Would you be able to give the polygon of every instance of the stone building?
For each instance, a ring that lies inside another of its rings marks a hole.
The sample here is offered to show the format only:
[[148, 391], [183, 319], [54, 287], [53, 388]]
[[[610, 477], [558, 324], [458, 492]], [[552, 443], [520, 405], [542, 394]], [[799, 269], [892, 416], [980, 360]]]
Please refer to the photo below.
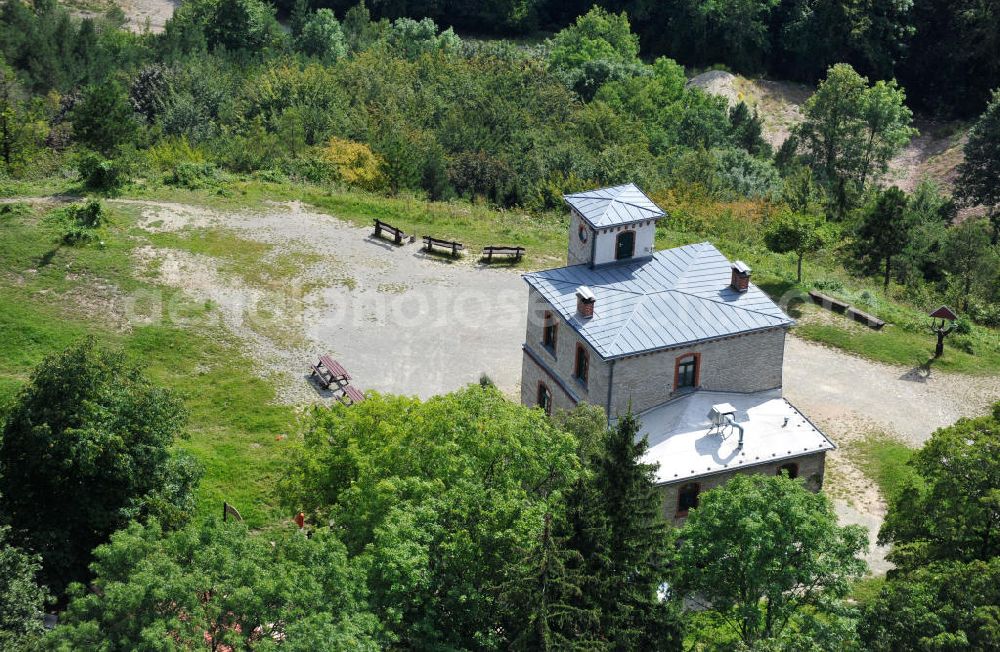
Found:
[[785, 334], [794, 322], [750, 281], [752, 270], [742, 262], [731, 263], [708, 242], [656, 252], [654, 245], [656, 225], [666, 214], [633, 184], [565, 196], [571, 212], [567, 266], [523, 275], [529, 286], [529, 307], [521, 382], [522, 403], [546, 409], [570, 409], [581, 401], [602, 406], [612, 420], [629, 408], [638, 415], [649, 442], [648, 461], [656, 463], [667, 518], [682, 519], [701, 493], [739, 472], [782, 473], [803, 477], [814, 491], [822, 486], [825, 453], [835, 445], [782, 396], [782, 370]]

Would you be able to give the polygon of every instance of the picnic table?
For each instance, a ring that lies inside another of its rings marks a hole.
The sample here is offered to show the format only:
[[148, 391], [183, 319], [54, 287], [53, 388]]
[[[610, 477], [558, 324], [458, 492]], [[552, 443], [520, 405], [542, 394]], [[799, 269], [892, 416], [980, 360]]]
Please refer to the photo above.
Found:
[[520, 261], [525, 251], [525, 247], [515, 246], [486, 246], [483, 250], [483, 256], [488, 262], [492, 262], [493, 255], [506, 255], [513, 258], [517, 261]]
[[438, 246], [443, 248], [450, 249], [453, 257], [458, 257], [458, 252], [464, 250], [464, 245], [456, 241], [449, 241], [433, 237], [428, 235], [423, 235], [424, 246], [426, 251], [431, 251], [433, 246]]
[[392, 241], [397, 245], [402, 245], [406, 235], [402, 230], [380, 220], [376, 218], [374, 221], [375, 230], [374, 237], [381, 238], [383, 230], [392, 237]]
[[333, 384], [345, 383], [351, 379], [351, 377], [344, 367], [327, 355], [321, 355], [317, 364], [311, 365], [312, 371], [312, 376], [316, 376], [322, 388], [327, 389]]
[[347, 384], [341, 387], [342, 395], [337, 398], [339, 400], [347, 405], [351, 405], [362, 402], [365, 398], [363, 393], [355, 387], [349, 384]]

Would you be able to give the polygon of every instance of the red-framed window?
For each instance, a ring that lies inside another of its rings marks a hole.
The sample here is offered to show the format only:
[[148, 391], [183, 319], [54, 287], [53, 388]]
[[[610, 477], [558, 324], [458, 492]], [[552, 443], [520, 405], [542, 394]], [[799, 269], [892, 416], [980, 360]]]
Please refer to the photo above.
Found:
[[537, 405], [542, 408], [545, 413], [551, 416], [552, 410], [552, 393], [546, 384], [540, 381], [538, 384], [537, 393]]
[[697, 507], [700, 493], [700, 485], [697, 483], [687, 483], [681, 487], [678, 493], [677, 511], [675, 515], [679, 517], [688, 515], [689, 510]]
[[589, 377], [589, 353], [582, 344], [577, 342], [574, 367], [574, 377], [583, 384], [587, 385]]

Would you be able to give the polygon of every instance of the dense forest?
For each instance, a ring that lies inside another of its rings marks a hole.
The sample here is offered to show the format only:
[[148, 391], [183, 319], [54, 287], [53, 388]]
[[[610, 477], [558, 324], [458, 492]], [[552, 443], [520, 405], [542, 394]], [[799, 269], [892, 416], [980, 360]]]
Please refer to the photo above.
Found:
[[[372, 0], [369, 4], [373, 15], [380, 18], [428, 17], [462, 31], [508, 35], [530, 35], [540, 30], [557, 32], [596, 4], [614, 13], [625, 11], [631, 18], [647, 56], [666, 55], [689, 67], [723, 64], [743, 73], [765, 73], [776, 78], [815, 82], [822, 78], [828, 65], [844, 62], [873, 79], [897, 79], [907, 88], [914, 107], [941, 115], [975, 116], [982, 110], [991, 90], [1000, 85], [1000, 15], [991, 3], [972, 0], [685, 0], [602, 0], [499, 0], [488, 2], [466, 2], [459, 0]], [[353, 4], [352, 0], [318, 0], [313, 7], [328, 7], [343, 13]], [[287, 11], [294, 9], [294, 0], [284, 0], [278, 5]]]

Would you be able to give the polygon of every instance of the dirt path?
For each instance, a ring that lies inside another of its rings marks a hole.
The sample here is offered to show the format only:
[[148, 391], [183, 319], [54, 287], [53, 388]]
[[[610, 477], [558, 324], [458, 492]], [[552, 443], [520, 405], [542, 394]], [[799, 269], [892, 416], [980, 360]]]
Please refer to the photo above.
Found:
[[786, 339], [784, 370], [784, 395], [805, 413], [842, 448], [827, 455], [826, 484], [841, 522], [861, 525], [869, 529], [870, 549], [867, 560], [873, 573], [882, 574], [892, 566], [885, 559], [886, 549], [876, 546], [877, 534], [885, 515], [886, 506], [877, 486], [854, 465], [843, 449], [872, 432], [883, 432], [899, 438], [914, 447], [921, 445], [937, 429], [954, 423], [958, 418], [983, 414], [992, 403], [1000, 399], [1000, 376], [979, 377], [931, 372], [878, 363], [793, 337]]
[[961, 417], [983, 414], [991, 403], [1000, 399], [1000, 376], [982, 377], [949, 374], [933, 371], [925, 375], [920, 368], [911, 369], [874, 362], [794, 337], [787, 339], [784, 372], [785, 395], [811, 418], [830, 423], [832, 429], [842, 431], [853, 428], [858, 418], [869, 420], [888, 432], [899, 436], [912, 446], [920, 446], [936, 428], [949, 425]]
[[137, 253], [139, 266], [158, 269], [161, 283], [182, 288], [196, 301], [212, 301], [226, 327], [249, 344], [251, 356], [260, 361], [262, 374], [277, 381], [282, 399], [291, 403], [317, 399], [316, 391], [302, 377], [310, 358], [328, 351], [350, 370], [360, 388], [427, 397], [466, 385], [486, 373], [503, 390], [513, 396], [518, 389], [525, 318], [526, 289], [518, 274], [425, 255], [417, 243], [397, 247], [371, 237], [371, 231], [310, 211], [296, 203], [277, 205], [269, 211], [222, 214], [191, 206], [126, 200], [119, 203], [139, 205], [142, 212], [141, 227], [151, 232], [204, 228], [224, 228], [247, 240], [273, 245], [276, 253], [293, 252], [305, 260], [296, 276], [275, 284], [251, 285], [237, 275], [220, 274], [218, 260], [172, 249], [140, 248]]
[[166, 23], [172, 16], [174, 11], [180, 4], [180, 0], [120, 0], [118, 3], [127, 17], [129, 29], [140, 32], [144, 30], [148, 21], [150, 31], [154, 33], [162, 32]]

